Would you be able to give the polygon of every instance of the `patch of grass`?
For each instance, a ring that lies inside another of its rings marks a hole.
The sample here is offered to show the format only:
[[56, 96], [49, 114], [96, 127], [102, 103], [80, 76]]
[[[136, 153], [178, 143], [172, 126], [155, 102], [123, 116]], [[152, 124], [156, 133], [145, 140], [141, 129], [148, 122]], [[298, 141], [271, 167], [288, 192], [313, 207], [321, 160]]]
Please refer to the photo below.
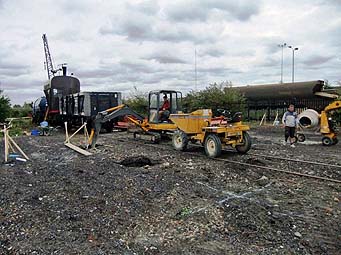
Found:
[[[17, 120], [12, 120], [11, 124], [11, 128], [9, 130], [9, 135], [12, 136], [20, 136], [24, 134], [24, 131], [30, 133], [34, 126], [31, 119], [15, 119]], [[0, 136], [1, 137], [3, 137], [3, 133], [1, 131]]]
[[181, 208], [181, 210], [177, 213], [177, 217], [180, 218], [185, 218], [189, 216], [192, 212], [192, 209], [188, 207], [185, 207]]

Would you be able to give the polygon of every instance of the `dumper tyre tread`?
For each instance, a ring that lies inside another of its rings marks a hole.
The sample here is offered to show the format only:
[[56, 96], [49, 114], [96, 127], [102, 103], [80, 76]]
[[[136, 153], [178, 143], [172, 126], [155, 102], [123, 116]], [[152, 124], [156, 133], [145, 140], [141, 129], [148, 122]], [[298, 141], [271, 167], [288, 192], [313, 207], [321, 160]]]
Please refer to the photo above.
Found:
[[220, 138], [215, 134], [209, 134], [206, 138], [204, 144], [205, 152], [208, 157], [212, 157], [213, 158], [217, 157], [221, 155], [222, 148], [222, 144]]
[[298, 142], [304, 142], [306, 139], [304, 134], [298, 134], [297, 136]]
[[245, 154], [250, 150], [251, 146], [251, 139], [250, 135], [246, 132], [243, 132], [243, 145], [236, 145], [236, 147], [235, 147], [238, 153], [243, 154]]
[[330, 146], [333, 145], [333, 140], [329, 137], [326, 136], [322, 138], [322, 145], [326, 146]]
[[189, 142], [188, 137], [186, 133], [180, 130], [178, 130], [174, 132], [172, 138], [172, 144], [175, 150], [182, 151], [186, 150]]

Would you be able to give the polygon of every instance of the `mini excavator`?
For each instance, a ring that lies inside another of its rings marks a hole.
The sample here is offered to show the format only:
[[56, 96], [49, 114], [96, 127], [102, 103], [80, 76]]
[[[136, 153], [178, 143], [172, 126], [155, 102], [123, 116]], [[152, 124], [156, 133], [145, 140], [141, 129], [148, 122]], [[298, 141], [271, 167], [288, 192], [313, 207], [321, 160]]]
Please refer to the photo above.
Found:
[[[181, 111], [181, 102], [182, 96], [181, 92], [169, 90], [161, 90], [159, 91], [152, 91], [149, 93], [148, 116], [145, 118], [131, 109], [126, 105], [120, 105], [98, 113], [94, 120], [89, 140], [89, 146], [94, 147], [100, 132], [102, 124], [119, 117], [124, 116], [139, 128], [140, 134], [149, 135], [152, 142], [156, 142], [160, 141], [162, 135], [172, 135], [172, 143], [174, 148], [181, 151], [186, 149], [189, 141], [193, 143], [199, 142], [204, 146], [206, 154], [210, 157], [216, 157], [220, 155], [222, 150], [222, 145], [229, 145], [233, 147], [240, 153], [246, 153], [251, 147], [251, 139], [247, 131], [250, 129], [248, 125], [243, 125], [241, 121], [242, 115], [239, 111], [232, 116], [226, 111], [221, 111], [221, 116], [214, 118], [211, 109], [202, 109], [186, 114]], [[161, 106], [162, 97], [169, 99], [169, 107], [166, 112]], [[134, 138], [138, 135], [135, 131]]]
[[181, 92], [168, 90], [162, 90], [158, 91], [153, 91], [149, 92], [148, 115], [146, 118], [134, 111], [128, 106], [123, 104], [98, 113], [93, 122], [89, 140], [89, 146], [94, 147], [100, 132], [102, 124], [121, 116], [126, 116], [127, 119], [138, 127], [140, 131], [134, 132], [134, 137], [141, 135], [145, 135], [149, 136], [151, 141], [155, 143], [159, 142], [163, 134], [172, 133], [177, 129], [177, 126], [168, 119], [169, 115], [165, 118], [162, 114], [161, 103], [162, 97], [167, 96], [169, 103], [169, 114], [176, 113], [180, 113], [182, 96]]

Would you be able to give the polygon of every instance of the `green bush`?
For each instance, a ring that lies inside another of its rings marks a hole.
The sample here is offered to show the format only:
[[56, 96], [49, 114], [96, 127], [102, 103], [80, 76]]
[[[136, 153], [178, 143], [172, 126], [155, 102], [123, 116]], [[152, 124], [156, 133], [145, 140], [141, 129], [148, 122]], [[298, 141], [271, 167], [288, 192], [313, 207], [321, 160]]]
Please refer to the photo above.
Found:
[[18, 105], [14, 105], [11, 109], [10, 113], [10, 117], [15, 118], [26, 117], [31, 116], [32, 112], [32, 104], [28, 103], [25, 102], [23, 106]]
[[10, 116], [11, 108], [10, 104], [10, 100], [7, 96], [3, 95], [3, 91], [1, 89], [0, 92], [0, 122], [4, 122], [6, 118], [8, 118]]
[[215, 83], [210, 85], [203, 90], [197, 92], [191, 91], [183, 100], [183, 107], [185, 112], [189, 112], [193, 111], [197, 109], [202, 109], [207, 108], [211, 109], [215, 115], [218, 109], [225, 109], [231, 112], [244, 111], [246, 98], [238, 91], [232, 88], [232, 84], [229, 82], [224, 82], [220, 84]]
[[127, 105], [133, 110], [143, 116], [147, 116], [148, 114], [148, 95], [145, 93], [139, 92], [135, 86], [134, 89], [134, 90], [128, 98], [123, 100], [123, 103]]

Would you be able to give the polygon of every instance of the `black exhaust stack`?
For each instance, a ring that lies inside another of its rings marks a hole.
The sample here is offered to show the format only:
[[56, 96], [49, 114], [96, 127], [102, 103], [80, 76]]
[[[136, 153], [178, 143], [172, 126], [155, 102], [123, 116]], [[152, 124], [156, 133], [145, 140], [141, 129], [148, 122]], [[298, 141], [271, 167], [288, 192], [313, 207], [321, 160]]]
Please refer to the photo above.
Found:
[[63, 76], [66, 76], [67, 74], [67, 66], [62, 65], [64, 66], [62, 66]]

